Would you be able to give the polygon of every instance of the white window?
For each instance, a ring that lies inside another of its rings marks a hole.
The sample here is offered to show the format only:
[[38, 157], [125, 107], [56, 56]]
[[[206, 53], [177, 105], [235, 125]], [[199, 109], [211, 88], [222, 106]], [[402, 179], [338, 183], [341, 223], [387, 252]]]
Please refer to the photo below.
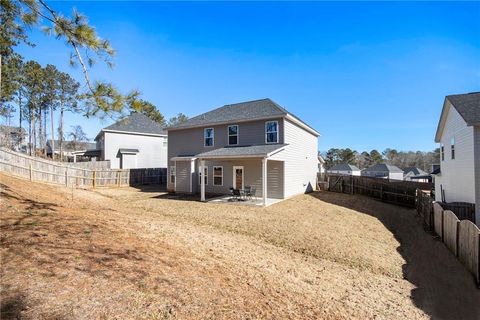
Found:
[[229, 126], [228, 127], [228, 144], [231, 145], [238, 145], [238, 141], [239, 141], [238, 137], [239, 133], [239, 126], [237, 125], [231, 125]]
[[204, 146], [214, 146], [214, 129], [212, 128], [205, 128], [204, 131]]
[[175, 184], [176, 172], [176, 168], [175, 166], [171, 166], [170, 169], [170, 182], [171, 184]]
[[278, 121], [267, 121], [265, 125], [266, 141], [266, 143], [278, 143]]
[[223, 186], [223, 167], [221, 166], [214, 166], [213, 169], [213, 185], [218, 186]]
[[444, 151], [444, 146], [442, 143], [440, 149], [441, 157], [441, 161], [444, 161], [445, 160]]
[[451, 142], [451, 158], [452, 160], [455, 159], [455, 139], [456, 138], [452, 137]]
[[[208, 167], [206, 166], [204, 166], [204, 173], [205, 181], [205, 185], [208, 185]], [[199, 184], [201, 184], [202, 174], [202, 172], [199, 172]]]

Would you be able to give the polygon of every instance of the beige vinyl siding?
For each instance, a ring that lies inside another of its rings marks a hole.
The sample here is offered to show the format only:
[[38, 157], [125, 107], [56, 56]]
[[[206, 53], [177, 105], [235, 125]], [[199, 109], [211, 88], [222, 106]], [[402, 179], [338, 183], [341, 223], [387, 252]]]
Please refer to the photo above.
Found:
[[287, 145], [284, 151], [272, 156], [272, 160], [284, 160], [284, 197], [289, 197], [294, 195], [311, 191], [315, 189], [316, 184], [317, 170], [318, 140], [316, 136], [310, 133], [288, 120], [285, 120], [283, 125], [284, 131], [284, 140]]
[[176, 164], [176, 192], [185, 193], [190, 193], [190, 189], [191, 169], [191, 162], [189, 161], [177, 161]]
[[[234, 122], [222, 125], [178, 130], [172, 130], [168, 131], [168, 160], [178, 156], [191, 155], [195, 155], [204, 152], [228, 146], [228, 126], [234, 124], [239, 125], [239, 146], [244, 145], [254, 145], [265, 144], [265, 120], [259, 120], [247, 122]], [[214, 128], [214, 147], [205, 147], [203, 139], [204, 137], [204, 128]], [[283, 118], [275, 118], [271, 120], [279, 121], [279, 144], [284, 142]], [[168, 190], [173, 190], [174, 187], [169, 181], [167, 185]], [[198, 168], [198, 163], [195, 167]]]
[[[445, 198], [447, 202], [464, 202], [475, 203], [475, 185], [474, 162], [474, 128], [468, 126], [459, 113], [453, 107], [449, 106], [445, 124], [440, 141], [445, 147], [445, 161], [440, 161], [441, 169], [441, 174], [436, 177], [436, 200], [441, 201], [440, 184], [445, 192]], [[450, 144], [453, 137], [455, 138], [455, 159], [451, 160], [451, 151]]]
[[269, 160], [267, 163], [267, 198], [273, 198], [280, 199], [284, 198], [284, 194], [283, 190], [284, 184], [284, 162], [278, 161]]
[[475, 183], [476, 205], [476, 217], [477, 225], [480, 226], [480, 126], [476, 126], [475, 128], [474, 126], [474, 135], [475, 145], [474, 149], [475, 169]]

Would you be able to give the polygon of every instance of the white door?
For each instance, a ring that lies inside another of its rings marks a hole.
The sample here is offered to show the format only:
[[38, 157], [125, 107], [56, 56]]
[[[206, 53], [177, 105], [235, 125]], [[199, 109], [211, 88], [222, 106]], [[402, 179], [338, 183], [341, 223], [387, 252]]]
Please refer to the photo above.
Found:
[[121, 163], [121, 169], [125, 169], [136, 168], [136, 161], [137, 155], [135, 154], [122, 154]]
[[244, 189], [244, 167], [242, 166], [233, 166], [233, 188], [236, 189]]

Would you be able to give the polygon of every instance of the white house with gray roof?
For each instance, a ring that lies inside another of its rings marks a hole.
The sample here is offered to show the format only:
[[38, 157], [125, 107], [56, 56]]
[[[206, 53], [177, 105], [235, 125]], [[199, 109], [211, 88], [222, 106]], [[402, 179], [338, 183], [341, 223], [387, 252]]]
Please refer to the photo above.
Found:
[[368, 177], [381, 178], [393, 180], [403, 180], [404, 176], [404, 171], [397, 167], [397, 166], [385, 164], [376, 164], [372, 166], [361, 171], [361, 175]]
[[361, 174], [361, 170], [357, 167], [353, 165], [344, 163], [340, 163], [342, 164], [337, 164], [327, 170], [328, 173], [332, 174], [349, 175], [356, 176], [360, 176]]
[[168, 152], [168, 190], [173, 192], [188, 193], [199, 193], [204, 202], [206, 194], [228, 194], [230, 188], [241, 189], [250, 186], [256, 190], [256, 196], [261, 198], [266, 206], [268, 198], [283, 199], [298, 194], [312, 191], [316, 183], [318, 168], [318, 154], [317, 139], [319, 135], [317, 131], [276, 103], [269, 99], [264, 99], [227, 105], [192, 118], [181, 124], [167, 128], [169, 137]]
[[462, 202], [475, 203], [476, 211], [476, 223], [480, 226], [480, 92], [473, 93], [452, 95], [446, 96], [443, 106], [434, 141], [440, 144], [440, 172], [435, 175], [435, 195], [437, 201], [454, 202]]
[[161, 125], [140, 113], [132, 113], [131, 115], [101, 130], [95, 139], [97, 145], [97, 149], [100, 150], [101, 160], [110, 160], [112, 169], [145, 168], [167, 168], [167, 155], [168, 145], [167, 134]]

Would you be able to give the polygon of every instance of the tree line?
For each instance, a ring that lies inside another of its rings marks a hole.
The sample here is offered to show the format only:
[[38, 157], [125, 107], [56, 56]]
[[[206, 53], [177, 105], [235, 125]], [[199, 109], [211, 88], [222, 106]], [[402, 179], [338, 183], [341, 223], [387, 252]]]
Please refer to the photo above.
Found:
[[[94, 117], [119, 119], [133, 112], [140, 112], [163, 126], [173, 125], [189, 119], [181, 112], [167, 121], [155, 105], [141, 98], [137, 90], [125, 95], [121, 94], [111, 83], [90, 80], [89, 70], [98, 60], [102, 60], [109, 66], [113, 66], [113, 59], [115, 52], [108, 41], [100, 38], [93, 27], [89, 25], [86, 17], [74, 10], [70, 18], [56, 11], [45, 0], [2, 0], [0, 4], [0, 66], [0, 85], [1, 89], [0, 102], [0, 114], [7, 124], [11, 124], [13, 115], [18, 112], [18, 127], [28, 129], [30, 154], [36, 154], [39, 150], [46, 155], [47, 138], [51, 140], [53, 150], [55, 137], [59, 140], [60, 155], [65, 137], [64, 116], [66, 112], [77, 113], [89, 118]], [[59, 70], [54, 64], [41, 65], [35, 60], [26, 60], [16, 51], [18, 45], [22, 43], [31, 46], [36, 45], [29, 40], [27, 31], [33, 27], [38, 27], [46, 34], [65, 41], [72, 50], [70, 61], [71, 66], [80, 65], [84, 78], [83, 85], [68, 74]], [[80, 137], [86, 137], [80, 126], [72, 126], [72, 130], [68, 135], [75, 141]], [[59, 123], [54, 122], [56, 112]]]
[[322, 154], [325, 161], [325, 165], [327, 169], [332, 167], [337, 164], [344, 163], [354, 165], [361, 169], [363, 169], [379, 163], [385, 163], [390, 165], [394, 165], [400, 168], [413, 167], [417, 167], [427, 172], [431, 170], [431, 165], [439, 163], [439, 148], [429, 152], [419, 151], [398, 151], [394, 149], [387, 148], [382, 152], [375, 150], [359, 152], [348, 148], [343, 149], [339, 148], [332, 148]]

